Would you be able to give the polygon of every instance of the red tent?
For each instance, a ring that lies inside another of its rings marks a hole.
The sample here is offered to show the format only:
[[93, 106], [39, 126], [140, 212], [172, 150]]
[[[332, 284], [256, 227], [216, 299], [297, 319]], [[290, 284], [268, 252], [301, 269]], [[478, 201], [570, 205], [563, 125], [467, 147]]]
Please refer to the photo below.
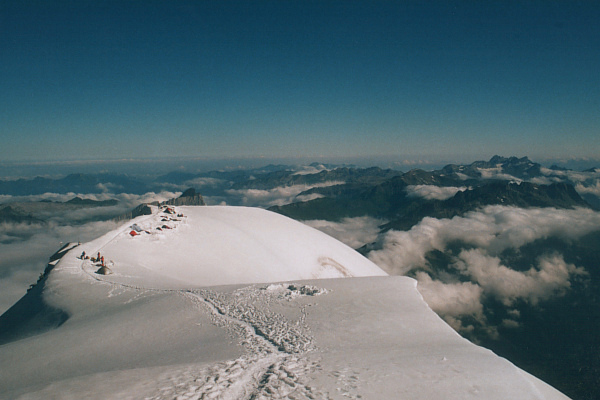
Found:
[[131, 230], [129, 234], [133, 237], [139, 235], [135, 230]]

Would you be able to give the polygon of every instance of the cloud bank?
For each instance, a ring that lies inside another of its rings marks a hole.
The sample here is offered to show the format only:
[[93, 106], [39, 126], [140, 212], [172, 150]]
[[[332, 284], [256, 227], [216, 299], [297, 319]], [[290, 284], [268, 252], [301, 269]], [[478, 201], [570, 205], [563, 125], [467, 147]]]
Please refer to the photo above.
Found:
[[[570, 210], [548, 208], [540, 209], [525, 209], [502, 206], [487, 206], [479, 211], [467, 213], [464, 217], [445, 219], [425, 218], [409, 231], [390, 231], [379, 236], [377, 249], [368, 254], [371, 260], [391, 274], [405, 275], [412, 272], [419, 283], [419, 290], [432, 309], [444, 316], [449, 323], [459, 330], [465, 331], [473, 327], [462, 326], [459, 317], [469, 316], [485, 325], [483, 309], [486, 300], [492, 299], [510, 308], [521, 302], [536, 307], [540, 302], [566, 294], [575, 278], [588, 276], [583, 268], [566, 262], [561, 254], [540, 254], [534, 264], [526, 270], [518, 270], [502, 262], [500, 254], [508, 249], [516, 250], [539, 239], [557, 237], [568, 242], [600, 229], [600, 212], [582, 208]], [[435, 250], [444, 253], [448, 258], [447, 270], [435, 279], [427, 257], [428, 253]], [[507, 327], [518, 327], [517, 314], [502, 323]], [[461, 250], [457, 252], [457, 242]]]
[[481, 287], [486, 295], [491, 296], [499, 300], [506, 306], [513, 306], [517, 300], [522, 300], [536, 306], [540, 301], [549, 299], [554, 296], [562, 296], [571, 285], [570, 280], [572, 275], [586, 275], [585, 271], [565, 262], [562, 256], [557, 254], [540, 256], [537, 265], [524, 272], [517, 271], [502, 264], [499, 258], [486, 255], [481, 249], [473, 249], [461, 252], [456, 263], [456, 268], [469, 277]]
[[476, 169], [480, 172], [482, 179], [490, 179], [505, 180], [513, 182], [522, 182], [523, 180], [503, 172], [502, 167], [498, 167], [494, 168], [480, 168]]
[[463, 217], [456, 217], [449, 219], [424, 218], [421, 222], [408, 231], [390, 231], [378, 238], [380, 250], [374, 250], [369, 254], [369, 258], [390, 273], [402, 275], [415, 268], [425, 266], [425, 256], [427, 252], [434, 250], [444, 251], [450, 242], [460, 241], [471, 246], [485, 249], [487, 254], [496, 255], [508, 248], [519, 248], [535, 240], [554, 236], [567, 240], [574, 240], [600, 228], [600, 213], [587, 209], [581, 208], [570, 210], [548, 208], [540, 209], [525, 209], [495, 205], [485, 207], [480, 211], [469, 212]]
[[600, 198], [600, 180], [599, 180], [594, 183], [588, 186], [584, 186], [583, 184], [579, 183], [575, 186], [576, 191], [581, 195], [588, 194], [590, 194]]
[[299, 196], [302, 192], [304, 192], [314, 188], [331, 186], [343, 184], [343, 182], [332, 181], [311, 185], [302, 184], [289, 186], [282, 186], [267, 190], [259, 189], [230, 189], [225, 191], [233, 199], [228, 199], [228, 203], [237, 203], [245, 206], [260, 207], [281, 206], [296, 201], [306, 201], [321, 197], [319, 194], [314, 194]]
[[407, 197], [416, 197], [423, 198], [429, 200], [446, 200], [454, 196], [457, 192], [466, 190], [468, 187], [443, 187], [432, 185], [411, 185], [406, 187]]
[[419, 290], [430, 307], [436, 312], [445, 316], [458, 317], [464, 315], [471, 315], [479, 319], [483, 319], [483, 306], [481, 303], [481, 298], [483, 290], [479, 285], [468, 282], [461, 282], [445, 284], [437, 280], [433, 280], [427, 272], [419, 271], [416, 275]]
[[306, 175], [315, 174], [319, 173], [323, 171], [329, 171], [332, 169], [320, 164], [318, 165], [313, 165], [303, 166], [297, 171], [292, 175]]
[[339, 222], [335, 222], [323, 220], [307, 220], [302, 222], [333, 237], [352, 248], [356, 249], [361, 247], [366, 244], [374, 242], [377, 238], [380, 230], [379, 226], [385, 223], [385, 221], [371, 217], [365, 216], [363, 217], [345, 218]]

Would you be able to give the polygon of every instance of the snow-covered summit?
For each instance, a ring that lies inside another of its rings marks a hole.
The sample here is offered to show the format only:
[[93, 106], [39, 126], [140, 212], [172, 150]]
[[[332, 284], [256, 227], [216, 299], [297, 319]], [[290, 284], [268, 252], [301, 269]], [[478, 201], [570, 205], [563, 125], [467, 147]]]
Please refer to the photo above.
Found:
[[[20, 399], [75, 398], [100, 399], [398, 399], [566, 399], [559, 392], [487, 350], [474, 345], [459, 336], [429, 309], [416, 289], [415, 281], [406, 277], [391, 277], [348, 247], [315, 230], [280, 215], [257, 209], [224, 207], [173, 207], [157, 209], [150, 215], [141, 216], [106, 235], [63, 253], [42, 281], [0, 319], [0, 377], [0, 398]], [[98, 273], [104, 263], [104, 274]]]
[[[193, 288], [220, 285], [274, 282], [292, 280], [387, 275], [383, 270], [342, 243], [321, 232], [281, 215], [256, 208], [216, 206], [206, 207], [183, 207], [171, 208], [165, 206], [151, 215], [140, 217], [95, 241], [80, 246], [81, 250], [92, 256], [99, 252], [113, 273], [100, 279], [117, 283], [156, 288]], [[95, 272], [96, 265], [89, 261], [83, 264], [84, 271]]]

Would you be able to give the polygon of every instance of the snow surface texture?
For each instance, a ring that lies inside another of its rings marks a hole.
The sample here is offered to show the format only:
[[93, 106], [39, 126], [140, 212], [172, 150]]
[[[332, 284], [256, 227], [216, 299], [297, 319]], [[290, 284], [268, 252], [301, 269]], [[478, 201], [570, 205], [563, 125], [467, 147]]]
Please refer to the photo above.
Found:
[[[180, 216], [158, 212], [138, 219], [96, 240], [74, 248], [65, 254], [43, 282], [24, 297], [37, 295], [27, 306], [38, 303], [69, 316], [58, 327], [0, 345], [0, 398], [21, 399], [393, 399], [566, 399], [562, 394], [494, 354], [463, 339], [429, 309], [409, 277], [387, 277], [383, 271], [351, 249], [317, 231], [282, 216], [258, 209], [219, 207], [177, 207]], [[99, 264], [80, 258], [82, 251], [94, 256], [101, 252], [112, 273], [108, 275], [98, 275]], [[8, 327], [0, 325], [0, 336]], [[354, 279], [319, 279], [351, 277]], [[137, 229], [140, 235], [130, 236]]]

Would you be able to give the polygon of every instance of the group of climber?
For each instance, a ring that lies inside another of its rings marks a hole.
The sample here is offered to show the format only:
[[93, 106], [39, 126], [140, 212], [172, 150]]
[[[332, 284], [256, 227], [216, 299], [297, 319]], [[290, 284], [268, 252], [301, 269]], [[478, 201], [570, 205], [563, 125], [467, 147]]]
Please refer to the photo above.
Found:
[[104, 255], [103, 257], [100, 252], [98, 252], [96, 257], [91, 257], [87, 255], [85, 251], [83, 251], [80, 257], [80, 259], [85, 260], [89, 260], [97, 266], [99, 266], [99, 269], [95, 272], [98, 274], [106, 275], [111, 273], [112, 272], [105, 263]]
[[[80, 259], [85, 260], [91, 261], [94, 265], [99, 267], [95, 274], [107, 275], [113, 273], [108, 267], [105, 262], [104, 256], [98, 251], [96, 256], [91, 257], [87, 255], [85, 251], [83, 251], [80, 256]], [[150, 232], [141, 228], [141, 227], [134, 223], [131, 227], [132, 230], [128, 233], [132, 236], [136, 236], [143, 232], [150, 234]], [[185, 216], [181, 213], [177, 213], [174, 209], [164, 206], [163, 213], [172, 215], [176, 215], [177, 218], [182, 218]], [[171, 221], [179, 222], [180, 220], [171, 217], [167, 215], [161, 219], [162, 222]], [[167, 225], [163, 225], [155, 229], [162, 231], [164, 229], [174, 229]]]

